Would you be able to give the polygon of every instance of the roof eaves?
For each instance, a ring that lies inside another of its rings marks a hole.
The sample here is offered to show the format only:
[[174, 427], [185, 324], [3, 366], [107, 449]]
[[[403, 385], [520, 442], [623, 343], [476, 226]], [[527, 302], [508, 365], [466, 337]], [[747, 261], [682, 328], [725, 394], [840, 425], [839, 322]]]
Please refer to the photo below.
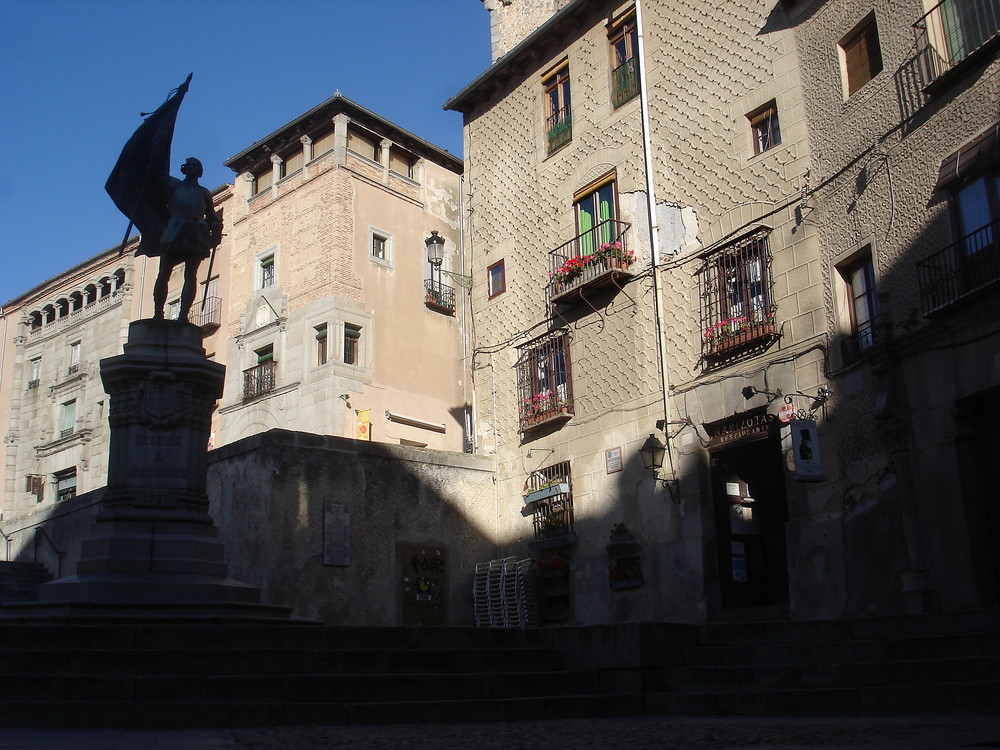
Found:
[[595, 4], [597, 0], [572, 0], [536, 29], [454, 96], [444, 103], [443, 109], [467, 113], [471, 107], [476, 94], [483, 89], [486, 85], [510, 70], [521, 60], [529, 56], [536, 44], [554, 30], [558, 29], [567, 19], [583, 9]]

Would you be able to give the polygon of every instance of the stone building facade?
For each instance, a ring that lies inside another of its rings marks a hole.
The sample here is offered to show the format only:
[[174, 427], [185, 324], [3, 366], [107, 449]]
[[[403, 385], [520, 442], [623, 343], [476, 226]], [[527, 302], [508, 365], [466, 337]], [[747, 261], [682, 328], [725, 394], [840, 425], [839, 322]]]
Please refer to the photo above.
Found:
[[[121, 255], [113, 248], [42, 284], [4, 306], [4, 322], [2, 396], [4, 433], [3, 500], [3, 527], [7, 560], [35, 552], [40, 528], [62, 503], [104, 484], [107, 476], [108, 401], [99, 377], [99, 360], [120, 353], [129, 322], [137, 312], [138, 300], [135, 290], [136, 260], [131, 254]], [[43, 554], [62, 551], [50, 549], [53, 540], [40, 537]]]
[[[464, 112], [469, 200], [466, 250], [474, 272], [476, 402], [479, 449], [497, 457], [504, 555], [533, 555], [544, 578], [561, 569], [551, 620], [583, 623], [635, 619], [697, 620], [749, 615], [807, 619], [996, 605], [999, 578], [991, 534], [997, 515], [982, 459], [995, 442], [988, 427], [996, 384], [996, 325], [979, 299], [999, 273], [990, 222], [996, 219], [997, 17], [995, 3], [949, 0], [929, 13], [920, 3], [757, 2], [743, 3], [573, 0], [525, 32], [521, 25], [538, 20], [538, 3], [511, 1], [493, 5], [493, 46], [508, 51], [445, 106]], [[643, 468], [640, 451], [650, 433], [668, 449], [655, 477]]]
[[226, 215], [232, 246], [228, 334], [230, 366], [221, 410], [220, 445], [275, 427], [457, 451], [465, 451], [469, 430], [466, 365], [462, 350], [467, 302], [463, 290], [426, 261], [425, 239], [435, 232], [445, 239], [447, 258], [441, 269], [461, 275], [459, 220], [461, 161], [338, 94], [226, 162], [237, 174], [237, 192]]

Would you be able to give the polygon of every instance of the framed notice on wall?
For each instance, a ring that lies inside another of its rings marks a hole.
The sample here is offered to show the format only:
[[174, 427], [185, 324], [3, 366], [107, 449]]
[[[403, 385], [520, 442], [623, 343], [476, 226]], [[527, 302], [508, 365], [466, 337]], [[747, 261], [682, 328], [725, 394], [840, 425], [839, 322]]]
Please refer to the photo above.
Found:
[[605, 451], [606, 469], [606, 473], [609, 474], [620, 472], [623, 468], [621, 447], [616, 447]]

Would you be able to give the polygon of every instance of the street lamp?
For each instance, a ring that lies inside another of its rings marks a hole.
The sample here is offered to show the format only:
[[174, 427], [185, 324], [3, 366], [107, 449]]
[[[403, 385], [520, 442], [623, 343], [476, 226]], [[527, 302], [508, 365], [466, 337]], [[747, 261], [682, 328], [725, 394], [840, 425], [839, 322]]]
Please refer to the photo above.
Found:
[[663, 443], [652, 432], [639, 450], [643, 463], [645, 468], [655, 473], [662, 467], [666, 449]]
[[470, 276], [465, 275], [455, 272], [442, 270], [441, 266], [443, 262], [444, 254], [445, 239], [439, 235], [438, 230], [431, 230], [431, 236], [425, 239], [428, 262], [433, 266], [438, 269], [440, 274], [453, 280], [465, 289], [471, 289], [472, 285], [472, 280]]
[[432, 230], [431, 236], [426, 239], [425, 243], [427, 250], [428, 261], [436, 267], [440, 267], [443, 262], [445, 239], [439, 235], [438, 230]]
[[671, 502], [676, 505], [680, 504], [679, 483], [677, 479], [662, 479], [657, 476], [659, 471], [663, 464], [666, 453], [666, 447], [652, 432], [639, 450], [645, 468], [653, 473], [655, 478], [667, 489], [670, 495]]

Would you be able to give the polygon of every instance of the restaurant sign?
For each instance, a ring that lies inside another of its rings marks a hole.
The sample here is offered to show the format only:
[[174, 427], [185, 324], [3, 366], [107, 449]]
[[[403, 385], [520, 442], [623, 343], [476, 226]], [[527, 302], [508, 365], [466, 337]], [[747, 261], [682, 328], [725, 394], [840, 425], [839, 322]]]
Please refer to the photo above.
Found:
[[771, 434], [772, 427], [777, 424], [775, 415], [767, 413], [765, 408], [741, 413], [729, 418], [713, 423], [703, 425], [709, 436], [708, 451], [714, 451], [768, 438]]

